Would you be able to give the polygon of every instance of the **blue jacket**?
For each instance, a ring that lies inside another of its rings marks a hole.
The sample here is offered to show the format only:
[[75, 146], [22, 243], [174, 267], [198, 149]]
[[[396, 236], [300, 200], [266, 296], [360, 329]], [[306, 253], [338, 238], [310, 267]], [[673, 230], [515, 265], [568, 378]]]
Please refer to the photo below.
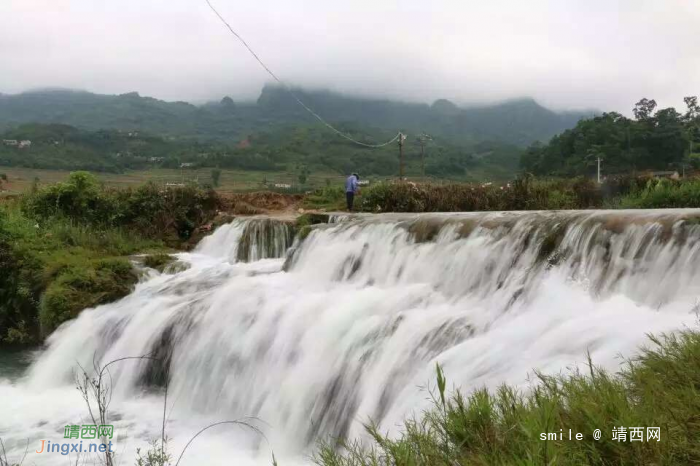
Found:
[[346, 179], [345, 188], [346, 193], [356, 193], [358, 189], [358, 179], [353, 175], [351, 175]]

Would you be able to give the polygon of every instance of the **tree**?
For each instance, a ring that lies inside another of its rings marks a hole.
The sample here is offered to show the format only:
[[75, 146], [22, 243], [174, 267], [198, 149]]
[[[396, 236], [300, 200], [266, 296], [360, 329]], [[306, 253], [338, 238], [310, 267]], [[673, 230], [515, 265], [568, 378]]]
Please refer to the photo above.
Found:
[[303, 165], [300, 169], [298, 176], [299, 183], [302, 185], [305, 185], [308, 179], [308, 174], [309, 176], [310, 172], [307, 166]]
[[215, 168], [211, 170], [211, 175], [212, 183], [214, 187], [218, 187], [219, 185], [220, 178], [221, 174], [221, 170], [219, 168]]
[[686, 167], [688, 162], [688, 139], [692, 139], [688, 131], [689, 125], [688, 121], [697, 121], [697, 101], [693, 98], [687, 98], [688, 111], [684, 116], [672, 108], [656, 109], [656, 101], [644, 98], [635, 105], [634, 113], [637, 118], [632, 120], [614, 112], [579, 121], [575, 127], [552, 138], [547, 145], [532, 144], [521, 156], [521, 166], [524, 170], [540, 175], [570, 176], [585, 175], [594, 177], [597, 157], [604, 158], [606, 173], [611, 174], [629, 173], [638, 170], [665, 170], [671, 167]]
[[688, 143], [688, 152], [684, 162], [688, 163], [697, 168], [700, 163], [700, 155], [694, 154], [694, 144], [696, 139], [700, 138], [700, 105], [698, 105], [698, 98], [695, 96], [689, 96], [684, 98], [687, 110], [683, 118], [686, 126], [686, 135]]
[[694, 122], [700, 115], [700, 107], [698, 104], [698, 100], [697, 96], [691, 96], [683, 98], [687, 107], [687, 111], [684, 118], [688, 121]]
[[633, 112], [637, 120], [645, 120], [650, 119], [653, 115], [654, 110], [657, 105], [656, 101], [652, 99], [643, 98], [638, 102], [636, 103]]

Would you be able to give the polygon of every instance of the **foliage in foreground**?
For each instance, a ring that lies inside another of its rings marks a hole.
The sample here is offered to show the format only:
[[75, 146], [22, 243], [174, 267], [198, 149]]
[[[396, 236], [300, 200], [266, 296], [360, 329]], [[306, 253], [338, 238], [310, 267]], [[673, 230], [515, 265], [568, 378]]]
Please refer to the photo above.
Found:
[[[349, 441], [322, 444], [314, 460], [321, 466], [434, 465], [575, 465], [584, 464], [633, 465], [678, 465], [699, 464], [700, 458], [700, 333], [689, 331], [681, 334], [650, 339], [653, 344], [615, 376], [591, 366], [588, 374], [578, 372], [555, 377], [538, 375], [539, 383], [532, 392], [525, 394], [504, 385], [494, 393], [481, 389], [466, 397], [457, 392], [450, 397], [445, 395], [446, 380], [438, 366], [438, 389], [433, 408], [423, 414], [422, 418], [407, 420], [398, 437], [389, 437], [372, 424], [365, 427], [372, 440], [370, 445]], [[648, 440], [645, 428], [643, 441], [630, 441], [629, 431], [625, 441], [613, 440], [611, 430], [616, 427], [660, 427], [660, 441]], [[564, 433], [563, 440], [541, 440], [540, 433]], [[574, 434], [583, 433], [583, 440], [568, 440], [569, 428]], [[596, 428], [603, 432], [600, 441], [592, 438]]]
[[142, 250], [162, 248], [160, 242], [144, 239], [135, 234], [119, 229], [102, 229], [73, 223], [63, 218], [49, 218], [39, 222], [24, 215], [16, 205], [0, 206], [0, 268], [3, 272], [0, 276], [0, 344], [24, 345], [37, 343], [63, 321], [76, 316], [82, 309], [117, 299], [128, 293], [136, 278], [131, 269], [131, 264], [125, 256]]
[[195, 229], [214, 215], [219, 202], [214, 194], [191, 187], [164, 189], [152, 184], [132, 190], [113, 190], [102, 188], [92, 175], [82, 172], [72, 173], [67, 182], [36, 189], [17, 202], [8, 202], [0, 207], [0, 287], [0, 344], [26, 345], [38, 343], [58, 326], [84, 309], [116, 300], [128, 294], [138, 279], [127, 256], [140, 252], [164, 250], [164, 243], [175, 246], [188, 239]]

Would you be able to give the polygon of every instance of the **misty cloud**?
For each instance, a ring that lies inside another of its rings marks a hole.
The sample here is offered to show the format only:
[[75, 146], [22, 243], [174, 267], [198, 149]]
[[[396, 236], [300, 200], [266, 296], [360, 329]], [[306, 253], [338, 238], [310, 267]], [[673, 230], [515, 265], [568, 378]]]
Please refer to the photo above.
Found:
[[[356, 0], [351, 2], [259, 0], [252, 2], [213, 0], [219, 11], [286, 83], [356, 94], [428, 102], [442, 97], [466, 104], [529, 96], [554, 108], [597, 108], [628, 113], [639, 97], [653, 97], [663, 106], [682, 106], [682, 97], [700, 92], [700, 41], [696, 32], [700, 19], [700, 2], [693, 0], [512, 0], [472, 1]], [[203, 101], [229, 95], [237, 100], [254, 99], [269, 77], [201, 0], [4, 0], [0, 5], [0, 92], [12, 93], [38, 87], [59, 86], [108, 93], [138, 92], [167, 100]]]

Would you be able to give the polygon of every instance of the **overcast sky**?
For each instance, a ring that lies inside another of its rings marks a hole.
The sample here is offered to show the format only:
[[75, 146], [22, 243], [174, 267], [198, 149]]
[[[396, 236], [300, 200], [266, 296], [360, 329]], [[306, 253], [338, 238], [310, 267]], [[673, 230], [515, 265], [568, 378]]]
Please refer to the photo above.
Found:
[[[349, 93], [427, 102], [444, 97], [459, 103], [486, 102], [529, 95], [552, 108], [595, 108], [628, 113], [640, 97], [656, 98], [660, 105], [682, 107], [683, 96], [700, 94], [700, 0], [354, 0], [341, 2], [334, 0], [212, 0], [221, 13], [285, 82], [306, 87], [320, 87]], [[204, 0], [0, 0], [0, 92], [13, 93], [38, 87], [57, 86], [114, 94], [132, 91], [168, 100], [203, 101], [229, 95], [238, 100], [255, 98], [270, 78], [208, 8]]]

